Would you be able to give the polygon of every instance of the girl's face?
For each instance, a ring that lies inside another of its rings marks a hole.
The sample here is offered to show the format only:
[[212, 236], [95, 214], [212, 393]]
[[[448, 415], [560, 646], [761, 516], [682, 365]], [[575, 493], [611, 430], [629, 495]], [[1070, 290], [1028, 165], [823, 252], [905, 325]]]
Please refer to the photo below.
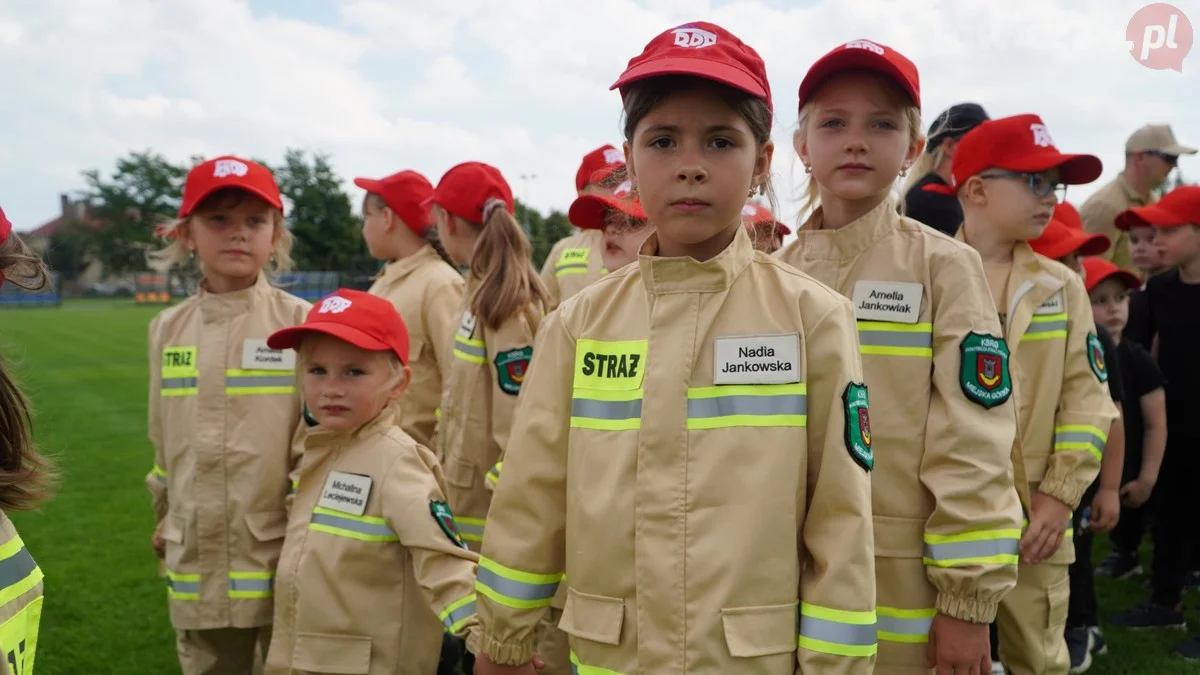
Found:
[[340, 339], [318, 333], [305, 336], [302, 344], [304, 369], [303, 382], [304, 399], [309, 410], [323, 429], [335, 431], [353, 430], [368, 422], [405, 391], [412, 372], [407, 366], [402, 368], [402, 376], [397, 379], [391, 353], [364, 350]]
[[394, 255], [389, 245], [388, 234], [392, 211], [381, 200], [369, 195], [364, 199], [362, 212], [363, 220], [363, 236], [369, 252], [372, 257], [379, 260], [393, 259]]
[[773, 148], [770, 140], [759, 148], [747, 121], [710, 85], [672, 92], [637, 123], [633, 138], [625, 144], [629, 174], [640, 195], [641, 204], [658, 234], [659, 256], [689, 256], [698, 260], [708, 260], [726, 248], [742, 224], [741, 212], [752, 185], [759, 186], [767, 180]]
[[1200, 225], [1192, 224], [1185, 224], [1180, 226], [1156, 228], [1155, 244], [1164, 266], [1171, 267], [1189, 263], [1200, 257]]
[[1058, 185], [1059, 176], [1057, 168], [1037, 173], [1018, 173], [994, 168], [990, 168], [969, 179], [964, 187], [969, 201], [983, 207], [989, 227], [1007, 241], [1025, 241], [1039, 237], [1050, 221], [1055, 206], [1058, 202]]
[[187, 227], [181, 230], [184, 243], [189, 250], [193, 250], [203, 263], [206, 282], [211, 292], [226, 292], [248, 288], [256, 282], [258, 274], [266, 266], [276, 242], [281, 233], [276, 223], [277, 218], [272, 206], [256, 196], [245, 193], [240, 198], [218, 199], [210, 206], [202, 204], [189, 218]]
[[1081, 262], [1081, 257], [1078, 252], [1073, 252], [1058, 260], [1082, 277], [1086, 277], [1086, 273]]
[[1099, 284], [1090, 292], [1090, 296], [1095, 322], [1104, 328], [1115, 337], [1119, 337], [1127, 323], [1129, 308], [1128, 304], [1129, 296], [1127, 288], [1118, 280], [1114, 278], [1109, 278]]
[[439, 238], [447, 254], [456, 265], [462, 266], [468, 264], [473, 250], [473, 239], [469, 238], [468, 225], [460, 219], [453, 216], [440, 206], [434, 205], [433, 210], [435, 215]]
[[602, 257], [605, 268], [608, 272], [612, 272], [636, 261], [640, 250], [646, 239], [653, 230], [650, 226], [648, 221], [643, 219], [630, 219], [629, 224], [606, 224], [602, 231]]
[[1163, 268], [1162, 258], [1155, 244], [1156, 232], [1157, 228], [1151, 227], [1133, 227], [1128, 230], [1128, 243], [1131, 260], [1134, 266], [1147, 275], [1154, 273]]
[[923, 149], [923, 141], [912, 138], [904, 110], [910, 105], [896, 85], [880, 74], [860, 71], [848, 71], [830, 77], [813, 96], [806, 125], [794, 135], [794, 147], [804, 163], [811, 168], [812, 178], [818, 185], [822, 202], [856, 202], [884, 197], [891, 189], [902, 167], [912, 163]]

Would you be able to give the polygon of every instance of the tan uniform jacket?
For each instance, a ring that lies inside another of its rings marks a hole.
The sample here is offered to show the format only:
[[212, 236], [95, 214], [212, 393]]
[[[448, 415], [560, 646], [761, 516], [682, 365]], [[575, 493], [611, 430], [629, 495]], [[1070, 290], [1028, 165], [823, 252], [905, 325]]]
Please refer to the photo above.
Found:
[[[1017, 415], [1018, 434], [1013, 453], [1015, 472], [1024, 507], [1028, 513], [1030, 492], [1038, 491], [1060, 500], [1074, 511], [1087, 487], [1097, 477], [1110, 426], [1119, 414], [1107, 390], [1107, 374], [1087, 292], [1080, 277], [1066, 266], [1037, 254], [1023, 241], [1014, 248], [1012, 271], [1003, 297], [1008, 298], [1004, 333], [1010, 349]], [[1048, 562], [1069, 564], [1074, 558], [1074, 547], [1065, 544]], [[965, 240], [965, 228], [957, 236]]]
[[[864, 217], [838, 230], [821, 230], [819, 210], [776, 256], [854, 300], [863, 367], [870, 395], [877, 463], [872, 479], [881, 651], [894, 645], [916, 645], [927, 637], [934, 610], [969, 622], [988, 623], [994, 619], [1000, 599], [1015, 586], [1022, 513], [1013, 481], [1010, 454], [1015, 435], [1015, 412], [1002, 349], [989, 350], [996, 368], [991, 391], [982, 386], [974, 353], [968, 356], [963, 348], [982, 347], [984, 336], [1002, 344], [1001, 329], [978, 254], [971, 248], [896, 212], [894, 201], [886, 200]], [[924, 662], [924, 648], [898, 647]]]
[[1127, 232], [1118, 230], [1115, 225], [1115, 219], [1122, 212], [1132, 207], [1147, 205], [1155, 200], [1144, 198], [1136, 193], [1122, 174], [1088, 198], [1080, 208], [1080, 214], [1084, 227], [1088, 232], [1107, 235], [1112, 245], [1102, 256], [1123, 269], [1136, 272], [1131, 259], [1128, 248], [1129, 241]]
[[452, 336], [456, 326], [455, 321], [462, 302], [464, 282], [459, 272], [444, 262], [432, 246], [425, 246], [417, 253], [407, 258], [389, 263], [383, 274], [371, 287], [369, 292], [392, 302], [404, 321], [409, 334], [412, 377], [410, 384], [402, 399], [403, 404], [400, 408], [400, 425], [417, 442], [429, 448], [436, 448], [436, 412], [440, 403], [444, 374], [451, 362]]
[[469, 277], [453, 339], [453, 356], [443, 388], [438, 442], [448, 487], [448, 496], [460, 532], [472, 550], [478, 551], [493, 494], [486, 477], [500, 459], [508, 442], [514, 410], [533, 351], [533, 342], [543, 315], [543, 308], [536, 302], [524, 307], [494, 329], [488, 327], [468, 308], [471, 294], [479, 280]]
[[546, 308], [547, 312], [553, 311], [561, 303], [606, 274], [601, 253], [601, 234], [600, 230], [582, 229], [576, 233], [556, 242], [546, 259], [541, 272], [541, 277], [550, 294], [550, 305]]
[[295, 458], [291, 444], [301, 420], [301, 401], [296, 389], [295, 353], [268, 350], [265, 339], [277, 330], [302, 323], [311, 304], [271, 285], [262, 274], [254, 287], [241, 291], [214, 295], [204, 290], [155, 316], [149, 327], [150, 376], [149, 435], [155, 451], [154, 467], [145, 479], [153, 497], [161, 536], [165, 539], [170, 615], [175, 628], [190, 630], [255, 627], [271, 624], [273, 577], [286, 526], [286, 502]]
[[[530, 659], [536, 625], [563, 580], [569, 587], [560, 628], [570, 635], [571, 658], [581, 673], [783, 673], [870, 674], [875, 654], [873, 543], [870, 515], [870, 435], [862, 378], [851, 303], [805, 275], [755, 250], [740, 226], [730, 247], [708, 262], [648, 256], [605, 277], [547, 317], [489, 520], [477, 581], [484, 653], [499, 663], [516, 664]], [[642, 252], [655, 252], [658, 240], [652, 234]]]
[[0, 675], [32, 675], [34, 671], [40, 623], [43, 606], [43, 573], [28, 551], [10, 519], [4, 513], [0, 512], [0, 580]]
[[428, 675], [437, 669], [443, 631], [472, 636], [477, 622], [474, 587], [476, 554], [466, 549], [454, 530], [440, 467], [432, 453], [389, 422], [396, 414], [395, 405], [353, 433], [333, 433], [311, 428], [305, 440], [297, 491], [279, 566], [273, 635], [268, 657], [268, 671], [299, 673], [342, 673], [350, 675]]

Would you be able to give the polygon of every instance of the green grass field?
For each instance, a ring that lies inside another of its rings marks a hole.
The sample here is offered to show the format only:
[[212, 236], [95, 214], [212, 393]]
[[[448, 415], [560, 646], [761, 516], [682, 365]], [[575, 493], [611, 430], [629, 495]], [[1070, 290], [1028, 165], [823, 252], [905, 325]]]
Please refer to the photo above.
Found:
[[[145, 432], [147, 384], [146, 326], [158, 309], [134, 306], [131, 301], [72, 301], [60, 309], [0, 310], [0, 353], [9, 361], [35, 404], [37, 441], [56, 456], [64, 476], [59, 494], [38, 513], [17, 514], [14, 518], [27, 545], [44, 570], [47, 597], [37, 660], [38, 675], [80, 675], [86, 673], [119, 673], [123, 675], [161, 675], [177, 671], [173, 633], [167, 618], [165, 588], [149, 543], [154, 520], [143, 478], [153, 460]], [[1168, 675], [1200, 672], [1200, 668], [1169, 657], [1170, 649], [1185, 637], [1183, 633], [1131, 633], [1106, 626], [1111, 654], [1099, 658], [1091, 673]], [[1103, 617], [1145, 597], [1140, 581], [1114, 582], [1101, 579], [1100, 596]], [[1200, 617], [1191, 613], [1192, 626], [1200, 627]]]

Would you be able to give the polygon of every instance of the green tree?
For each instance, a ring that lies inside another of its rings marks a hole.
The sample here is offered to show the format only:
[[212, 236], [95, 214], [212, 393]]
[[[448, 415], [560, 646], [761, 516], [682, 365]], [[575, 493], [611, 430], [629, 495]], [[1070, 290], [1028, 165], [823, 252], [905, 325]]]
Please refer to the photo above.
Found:
[[369, 273], [379, 266], [369, 255], [361, 232], [361, 220], [354, 213], [349, 197], [341, 188], [341, 181], [329, 165], [328, 156], [322, 153], [309, 154], [302, 150], [288, 149], [283, 164], [272, 169], [287, 204], [286, 219], [290, 230], [295, 238], [293, 256], [299, 270]]
[[548, 216], [544, 216], [535, 209], [528, 207], [518, 200], [515, 204], [515, 216], [529, 237], [533, 250], [533, 264], [540, 271], [545, 260], [555, 243], [561, 239], [574, 233], [574, 229], [563, 212], [554, 210]]
[[49, 238], [43, 257], [51, 269], [59, 274], [64, 282], [73, 282], [85, 269], [92, 253], [93, 232], [77, 220], [72, 220], [65, 223]]
[[157, 245], [153, 237], [154, 227], [177, 216], [183, 182], [188, 169], [170, 162], [159, 154], [146, 150], [118, 159], [114, 172], [105, 178], [95, 169], [83, 172], [88, 187], [81, 193], [89, 218], [98, 222], [98, 227], [87, 230], [87, 249], [109, 273], [118, 274], [146, 270], [145, 253]]

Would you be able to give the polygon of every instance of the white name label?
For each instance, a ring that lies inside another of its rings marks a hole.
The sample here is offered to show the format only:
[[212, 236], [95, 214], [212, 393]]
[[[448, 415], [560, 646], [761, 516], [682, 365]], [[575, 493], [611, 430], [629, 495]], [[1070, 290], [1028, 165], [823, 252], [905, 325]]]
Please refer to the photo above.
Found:
[[358, 516], [364, 514], [373, 479], [366, 476], [335, 471], [330, 474], [324, 487], [318, 505], [322, 507]]
[[296, 366], [296, 352], [292, 350], [275, 350], [268, 348], [266, 339], [246, 339], [243, 345], [242, 368], [246, 370], [269, 370], [294, 371]]
[[1038, 315], [1061, 314], [1065, 311], [1064, 306], [1064, 300], [1062, 292], [1058, 292], [1040, 306], [1034, 313]]
[[800, 382], [800, 342], [798, 334], [794, 334], [716, 338], [714, 342], [714, 384], [779, 384]]
[[463, 313], [458, 333], [461, 337], [470, 338], [475, 330], [476, 324], [476, 318], [473, 313], [468, 310]]
[[918, 283], [904, 282], [870, 281], [865, 280], [856, 282], [853, 296], [856, 318], [860, 320], [879, 321], [913, 324], [918, 323], [923, 292], [923, 285]]

